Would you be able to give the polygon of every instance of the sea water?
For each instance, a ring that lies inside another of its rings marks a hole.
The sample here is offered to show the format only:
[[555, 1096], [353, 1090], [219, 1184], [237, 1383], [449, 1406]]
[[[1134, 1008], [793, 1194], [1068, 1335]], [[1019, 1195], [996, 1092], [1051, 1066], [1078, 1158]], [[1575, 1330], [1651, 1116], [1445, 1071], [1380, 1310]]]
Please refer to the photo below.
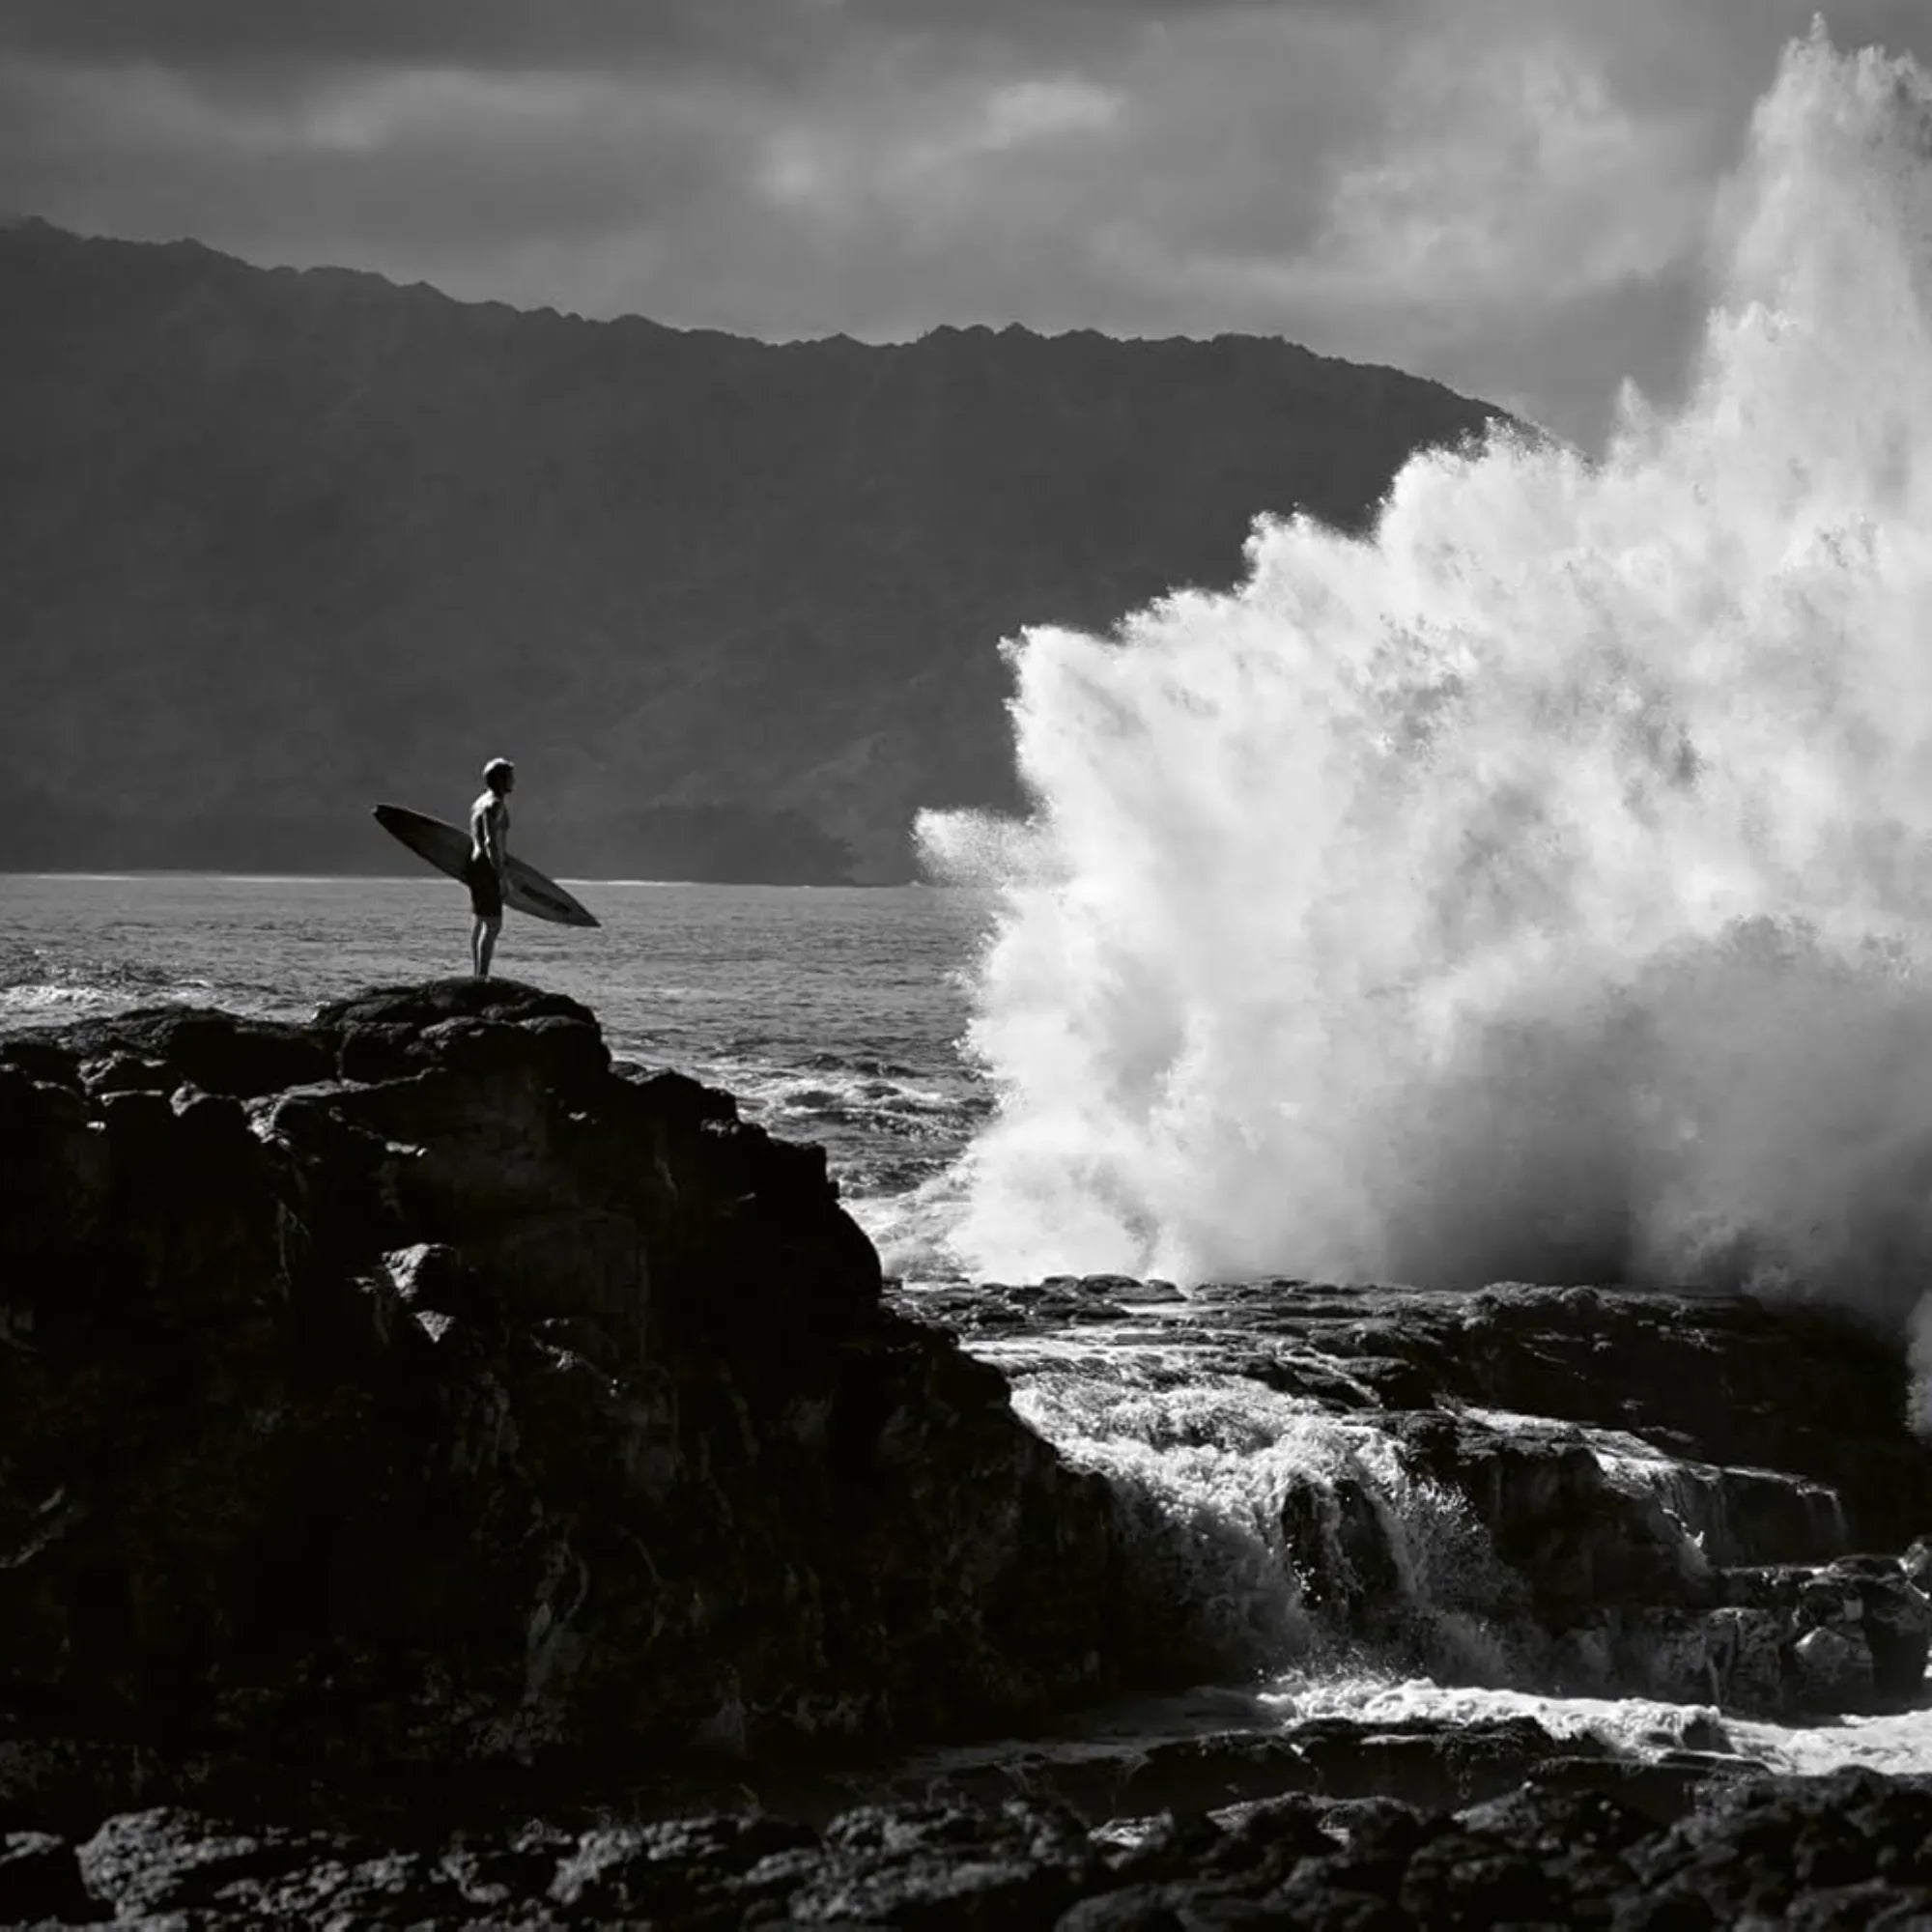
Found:
[[[866, 1222], [904, 1190], [948, 1170], [990, 1109], [986, 1089], [956, 1049], [968, 1013], [964, 973], [987, 926], [985, 895], [943, 889], [811, 889], [571, 881], [602, 922], [593, 931], [511, 917], [498, 946], [496, 972], [580, 998], [597, 1013], [613, 1053], [650, 1065], [669, 1065], [733, 1091], [749, 1115], [776, 1131], [824, 1144], [850, 1207]], [[426, 869], [411, 877], [336, 879], [152, 874], [0, 876], [0, 1028], [13, 1030], [164, 998], [293, 1018], [371, 984], [469, 973], [469, 911], [463, 888]]]
[[[1691, 1282], [1826, 1296], [1906, 1316], [1932, 1278], [1932, 86], [1910, 63], [1835, 52], [1820, 33], [1790, 49], [1712, 223], [1713, 310], [1689, 400], [1664, 412], [1633, 395], [1601, 460], [1527, 433], [1411, 462], [1370, 537], [1348, 540], [1302, 519], [1258, 525], [1241, 586], [1174, 595], [1102, 638], [1036, 630], [1011, 643], [1017, 758], [1035, 809], [1020, 822], [944, 814], [922, 827], [934, 872], [957, 889], [858, 893], [584, 884], [606, 925], [594, 934], [511, 924], [500, 970], [584, 998], [623, 1055], [679, 1065], [738, 1091], [753, 1118], [826, 1144], [849, 1203], [898, 1275], [1032, 1278], [1056, 1269], [1402, 1279]], [[1186, 1387], [1151, 1403], [1103, 1349], [1083, 1348], [1079, 1376], [1013, 1363], [1021, 1412], [1141, 1504], [1200, 1526], [1198, 1590], [1273, 1655], [1269, 1668], [1143, 1725], [1522, 1711], [1640, 1749], [1711, 1735], [1712, 1713], [1635, 1700], [1557, 1699], [1312, 1662], [1281, 1569], [1255, 1541], [1289, 1481], [1354, 1451], [1260, 1388]], [[426, 878], [345, 882], [159, 878], [0, 880], [0, 1025], [170, 996], [293, 1013], [365, 983], [462, 969], [466, 915], [453, 887]], [[1731, 1745], [1778, 1765], [1932, 1769], [1932, 1725], [1918, 1713], [1798, 1730], [1725, 1719]], [[1160, 1415], [1179, 1401], [1201, 1421], [1177, 1443]]]

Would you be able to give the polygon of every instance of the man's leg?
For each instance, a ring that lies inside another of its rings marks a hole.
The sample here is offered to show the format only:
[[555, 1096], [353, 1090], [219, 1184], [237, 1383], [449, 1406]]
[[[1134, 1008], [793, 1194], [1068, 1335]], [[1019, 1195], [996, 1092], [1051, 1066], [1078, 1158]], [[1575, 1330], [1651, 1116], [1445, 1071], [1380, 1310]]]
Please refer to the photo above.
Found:
[[485, 979], [489, 977], [495, 948], [501, 924], [500, 916], [479, 921], [480, 930], [477, 957], [477, 977]]
[[487, 970], [487, 955], [485, 950], [485, 939], [488, 923], [479, 915], [473, 918], [470, 939], [470, 950], [472, 965], [472, 977], [480, 978], [485, 977]]

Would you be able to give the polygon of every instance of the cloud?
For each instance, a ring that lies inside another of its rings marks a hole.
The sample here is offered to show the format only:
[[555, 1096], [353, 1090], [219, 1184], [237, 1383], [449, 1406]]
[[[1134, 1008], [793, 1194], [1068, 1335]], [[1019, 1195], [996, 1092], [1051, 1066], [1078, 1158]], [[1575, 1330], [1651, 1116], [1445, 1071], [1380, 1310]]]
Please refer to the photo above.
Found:
[[[345, 0], [299, 9], [245, 0], [0, 0], [0, 201], [88, 230], [146, 237], [188, 234], [262, 262], [342, 262], [480, 296], [781, 336], [839, 330], [875, 340], [971, 320], [1144, 333], [1282, 332], [1323, 352], [1409, 366], [1592, 440], [1623, 377], [1665, 392], [1680, 379], [1701, 299], [1699, 258], [1713, 196], [1785, 41], [1809, 23], [1804, 0]], [[1872, 39], [1932, 58], [1932, 20], [1920, 0], [1848, 0], [1831, 18], [1841, 44]]]
[[[1020, 57], [1093, 53], [1177, 14], [1173, 0], [331, 0], [327, 6], [279, 6], [260, 0], [0, 0], [0, 43], [40, 57], [99, 63], [146, 62], [210, 73], [237, 70], [431, 66], [502, 71], [694, 69], [789, 76], [872, 55], [879, 47], [929, 46], [954, 56], [971, 49]], [[1186, 0], [1187, 18], [1258, 12], [1289, 16], [1355, 12], [1384, 16], [1403, 12], [1409, 0]]]
[[276, 6], [254, 0], [184, 0], [162, 7], [150, 0], [6, 0], [0, 7], [0, 41], [25, 54], [86, 63], [155, 63], [185, 71], [314, 67], [455, 66], [521, 71], [699, 57], [716, 48], [741, 58], [759, 44], [837, 14], [837, 8], [724, 0], [331, 0], [328, 6]]
[[[43, 191], [19, 197], [32, 212], [79, 213], [80, 225], [140, 235], [188, 234], [270, 262], [340, 259], [412, 278], [437, 267], [469, 295], [487, 295], [493, 261], [532, 242], [595, 248], [613, 227], [686, 213], [707, 190], [728, 132], [717, 104], [681, 89], [648, 94], [580, 74], [508, 79], [461, 71], [405, 71], [271, 104], [214, 101], [162, 69], [106, 75], [66, 69], [47, 75], [0, 71], [0, 180], [40, 173]], [[569, 294], [569, 267], [560, 259], [557, 285], [544, 299]]]

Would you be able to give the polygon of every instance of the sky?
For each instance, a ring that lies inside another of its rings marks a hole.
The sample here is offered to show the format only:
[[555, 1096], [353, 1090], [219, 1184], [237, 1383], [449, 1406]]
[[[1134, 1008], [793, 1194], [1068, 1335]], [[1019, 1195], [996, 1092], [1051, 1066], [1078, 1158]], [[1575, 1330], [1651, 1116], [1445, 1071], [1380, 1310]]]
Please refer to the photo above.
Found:
[[[0, 208], [87, 232], [154, 241], [187, 236], [259, 263], [363, 267], [457, 296], [784, 338], [843, 332], [867, 340], [906, 339], [947, 322], [1141, 335], [1266, 333], [1435, 378], [1594, 447], [1625, 378], [1666, 402], [1681, 385], [1706, 300], [1701, 261], [1714, 201], [1787, 40], [1808, 31], [1816, 0], [0, 0]], [[1840, 48], [1874, 43], [1932, 64], [1932, 0], [1839, 0], [1823, 14]]]

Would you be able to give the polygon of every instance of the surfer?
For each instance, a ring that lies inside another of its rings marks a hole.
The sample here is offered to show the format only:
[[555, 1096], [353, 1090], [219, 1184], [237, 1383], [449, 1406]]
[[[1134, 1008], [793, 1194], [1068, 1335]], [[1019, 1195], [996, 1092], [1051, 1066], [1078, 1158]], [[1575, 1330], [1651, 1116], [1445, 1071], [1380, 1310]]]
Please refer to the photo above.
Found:
[[473, 977], [487, 980], [503, 916], [503, 891], [509, 823], [508, 796], [515, 783], [515, 768], [508, 759], [496, 757], [483, 766], [484, 790], [471, 805], [469, 823], [471, 849], [465, 875], [474, 916], [471, 938]]

